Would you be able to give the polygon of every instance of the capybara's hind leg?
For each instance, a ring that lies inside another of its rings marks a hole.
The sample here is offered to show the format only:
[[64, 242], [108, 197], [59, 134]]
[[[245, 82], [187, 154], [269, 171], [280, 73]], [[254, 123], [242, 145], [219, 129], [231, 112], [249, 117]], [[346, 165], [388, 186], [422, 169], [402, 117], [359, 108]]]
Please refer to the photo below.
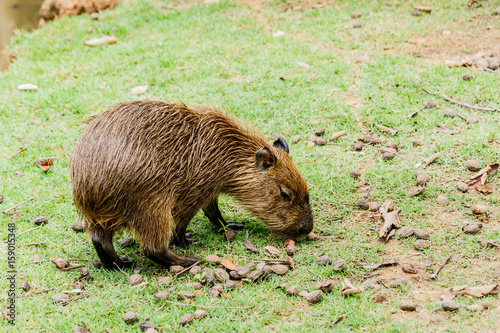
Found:
[[217, 198], [213, 198], [203, 209], [205, 215], [210, 221], [216, 229], [217, 231], [222, 232], [226, 229], [229, 229], [235, 231], [239, 230], [244, 229], [244, 225], [238, 224], [234, 221], [228, 221], [226, 222], [221, 213], [218, 206], [218, 202]]
[[188, 247], [192, 240], [187, 238], [186, 233], [187, 223], [177, 229], [175, 234], [173, 237], [172, 244], [176, 245], [175, 246], [184, 248]]
[[126, 258], [119, 258], [114, 248], [112, 241], [112, 233], [103, 229], [93, 230], [91, 236], [92, 242], [101, 261], [103, 266], [108, 269], [116, 269], [117, 267], [122, 268], [131, 266], [131, 262], [127, 261]]
[[155, 262], [164, 266], [169, 267], [173, 265], [177, 265], [185, 267], [189, 267], [202, 259], [195, 257], [183, 257], [176, 254], [172, 251], [168, 249], [146, 249], [144, 250], [144, 254], [150, 259]]

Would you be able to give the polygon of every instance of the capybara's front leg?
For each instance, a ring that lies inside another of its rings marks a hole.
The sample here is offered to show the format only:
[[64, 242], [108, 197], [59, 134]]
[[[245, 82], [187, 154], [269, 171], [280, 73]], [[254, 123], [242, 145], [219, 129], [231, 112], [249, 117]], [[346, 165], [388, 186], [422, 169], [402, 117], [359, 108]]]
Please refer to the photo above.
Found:
[[221, 213], [219, 209], [218, 204], [217, 198], [210, 200], [207, 206], [202, 209], [205, 215], [211, 222], [218, 232], [222, 232], [227, 229], [235, 231], [239, 230], [244, 229], [244, 224], [238, 224], [234, 221], [228, 221], [226, 222]]
[[196, 257], [183, 257], [176, 254], [172, 251], [168, 249], [149, 249], [144, 249], [144, 253], [147, 257], [153, 261], [166, 267], [171, 267], [169, 266], [177, 265], [185, 267], [189, 267], [197, 262], [201, 261], [201, 259]]
[[92, 230], [92, 237], [91, 235], [92, 242], [101, 261], [103, 266], [108, 269], [112, 269], [129, 267], [133, 264], [125, 258], [119, 258], [114, 248], [112, 241], [112, 233], [102, 230]]

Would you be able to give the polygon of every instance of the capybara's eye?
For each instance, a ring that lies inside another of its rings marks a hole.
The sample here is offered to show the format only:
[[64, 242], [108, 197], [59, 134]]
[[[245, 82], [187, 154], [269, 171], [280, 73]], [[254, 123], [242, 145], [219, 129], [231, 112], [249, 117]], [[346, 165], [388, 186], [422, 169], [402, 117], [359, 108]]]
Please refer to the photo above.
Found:
[[283, 191], [283, 190], [281, 186], [279, 186], [280, 195], [287, 201], [291, 201], [291, 199], [289, 195]]

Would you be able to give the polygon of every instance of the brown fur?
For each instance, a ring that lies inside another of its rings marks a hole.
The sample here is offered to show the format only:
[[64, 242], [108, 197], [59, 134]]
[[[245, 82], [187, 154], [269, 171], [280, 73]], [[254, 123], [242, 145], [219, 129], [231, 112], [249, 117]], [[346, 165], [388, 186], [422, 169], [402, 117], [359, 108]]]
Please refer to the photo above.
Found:
[[[71, 156], [70, 170], [73, 186], [73, 196], [76, 207], [86, 220], [90, 235], [104, 231], [112, 232], [125, 226], [138, 234], [144, 250], [166, 249], [174, 234], [184, 231], [190, 219], [202, 208], [221, 193], [229, 194], [276, 233], [288, 237], [298, 237], [310, 232], [313, 224], [306, 182], [287, 153], [268, 143], [263, 136], [240, 125], [231, 117], [217, 110], [203, 108], [191, 109], [183, 105], [149, 101], [136, 101], [119, 104], [91, 120], [81, 135]], [[256, 153], [266, 146], [276, 157], [275, 164], [265, 171], [259, 170], [256, 164]], [[291, 201], [284, 200], [278, 186], [290, 196]]]

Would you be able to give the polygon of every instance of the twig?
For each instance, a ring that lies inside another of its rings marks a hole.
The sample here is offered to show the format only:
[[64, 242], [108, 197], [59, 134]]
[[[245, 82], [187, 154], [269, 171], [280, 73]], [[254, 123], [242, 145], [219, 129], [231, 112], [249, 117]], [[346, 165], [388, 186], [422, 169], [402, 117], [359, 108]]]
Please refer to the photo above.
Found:
[[92, 294], [82, 294], [82, 295], [69, 299], [60, 303], [63, 306], [65, 306], [69, 304], [70, 302], [90, 296]]
[[29, 296], [41, 294], [46, 293], [55, 289], [56, 288], [49, 288], [51, 289], [43, 290], [41, 291], [28, 294], [17, 296], [15, 298], [29, 297]]
[[5, 158], [8, 160], [12, 158], [18, 154], [28, 149], [29, 148], [21, 148]]
[[460, 102], [444, 94], [441, 94], [441, 97], [450, 102], [457, 105], [473, 109], [485, 111], [500, 111], [500, 109], [493, 107], [495, 108], [483, 107], [466, 103]]
[[[44, 260], [36, 261], [28, 263], [29, 264], [36, 264], [44, 262], [51, 262], [55, 259], [46, 259], [48, 260]], [[91, 259], [84, 259], [72, 258], [70, 259], [66, 259], [64, 260], [71, 261], [88, 261]]]
[[182, 270], [173, 276], [174, 278], [183, 273], [187, 271], [202, 261], [200, 260], [196, 262], [190, 266]]
[[449, 262], [452, 257], [452, 255], [450, 255], [441, 266], [437, 269], [435, 273], [431, 274], [430, 277], [432, 279], [436, 279], [437, 277], [437, 276], [444, 266]]
[[46, 242], [41, 242], [39, 243], [32, 243], [21, 245], [24, 246], [28, 247], [42, 245], [46, 245]]
[[68, 271], [79, 268], [84, 267], [86, 266], [84, 265], [74, 265], [76, 266], [72, 266], [65, 268], [60, 269], [60, 271]]
[[21, 233], [14, 236], [13, 238], [15, 238], [22, 235], [32, 231], [34, 231], [40, 228], [41, 227], [34, 227], [36, 228], [29, 229]]
[[165, 302], [164, 304], [163, 304], [157, 309], [152, 313], [146, 317], [145, 317], [144, 321], [146, 321], [153, 315], [162, 309], [166, 304]]
[[252, 307], [231, 307], [213, 306], [206, 306], [191, 304], [186, 304], [174, 302], [166, 300], [164, 302], [166, 303], [183, 306], [187, 306], [201, 308], [206, 308], [225, 309], [248, 309]]
[[120, 271], [125, 275], [128, 276], [128, 274], [123, 271], [119, 266], [119, 265], [116, 264], [116, 262], [113, 262], [113, 263], [118, 269]]
[[296, 164], [307, 163], [313, 163], [317, 160], [315, 158], [314, 160], [310, 161], [312, 160], [304, 161], [296, 162]]
[[10, 208], [2, 212], [5, 214], [6, 214], [10, 211], [30, 201], [34, 199], [34, 197], [32, 197], [22, 202], [17, 204]]

